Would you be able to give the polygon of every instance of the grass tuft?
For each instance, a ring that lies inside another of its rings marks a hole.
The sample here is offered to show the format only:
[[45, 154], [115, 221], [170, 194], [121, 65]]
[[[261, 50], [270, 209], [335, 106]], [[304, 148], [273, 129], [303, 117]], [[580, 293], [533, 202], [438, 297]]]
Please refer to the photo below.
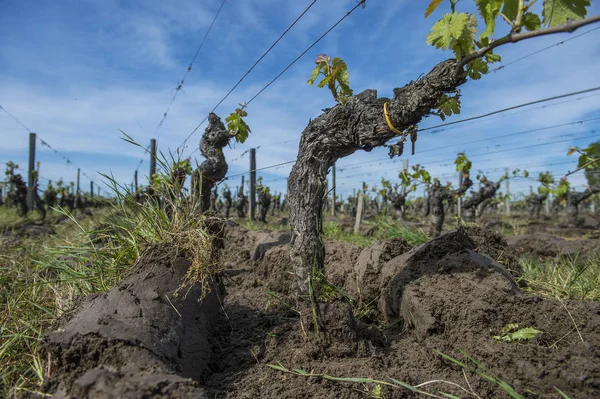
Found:
[[524, 257], [519, 260], [524, 272], [518, 282], [527, 290], [533, 293], [553, 298], [569, 300], [587, 300], [600, 301], [600, 249], [592, 253], [569, 256], [562, 256], [549, 260], [545, 260], [533, 257]]
[[[25, 237], [3, 234], [3, 232], [17, 229], [32, 220], [18, 217], [10, 210], [0, 207], [0, 319], [0, 397], [13, 397], [27, 391], [35, 391], [42, 384], [49, 362], [40, 356], [38, 347], [42, 339], [42, 332], [48, 330], [61, 315], [70, 308], [77, 297], [107, 291], [119, 282], [147, 248], [160, 244], [166, 244], [187, 255], [192, 262], [182, 286], [201, 283], [207, 294], [210, 278], [222, 270], [213, 253], [213, 236], [206, 227], [215, 225], [197, 213], [199, 200], [189, 199], [164, 177], [152, 196], [143, 202], [127, 187], [118, 184], [113, 177], [104, 175], [115, 197], [108, 209], [95, 210], [95, 216], [76, 216], [61, 208], [51, 212], [61, 219], [68, 219], [66, 223], [60, 223], [55, 226], [56, 236]], [[163, 176], [170, 177], [169, 161], [158, 160]]]

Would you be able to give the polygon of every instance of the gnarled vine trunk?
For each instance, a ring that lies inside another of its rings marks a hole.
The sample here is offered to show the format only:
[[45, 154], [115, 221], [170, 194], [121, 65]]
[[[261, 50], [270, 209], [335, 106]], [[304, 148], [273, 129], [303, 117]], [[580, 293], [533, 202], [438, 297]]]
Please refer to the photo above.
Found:
[[444, 93], [454, 92], [465, 79], [454, 79], [454, 71], [458, 61], [451, 59], [436, 65], [431, 72], [401, 88], [394, 89], [394, 99], [378, 98], [376, 90], [366, 90], [359, 94], [348, 99], [346, 103], [333, 107], [317, 118], [311, 121], [302, 134], [297, 161], [291, 172], [288, 185], [290, 209], [291, 241], [291, 255], [294, 272], [297, 278], [297, 287], [300, 293], [308, 292], [308, 273], [312, 268], [322, 270], [324, 263], [324, 251], [321, 239], [322, 225], [322, 213], [326, 192], [326, 177], [328, 169], [339, 159], [350, 155], [358, 150], [369, 151], [376, 147], [383, 146], [396, 135], [387, 124], [384, 114], [384, 103], [389, 101], [388, 110], [392, 124], [398, 129], [404, 130], [419, 122], [435, 108]]
[[575, 226], [579, 224], [579, 211], [578, 207], [581, 202], [589, 198], [596, 193], [600, 192], [600, 184], [596, 184], [595, 186], [589, 187], [586, 191], [582, 192], [571, 192], [567, 193], [567, 212], [569, 223]]
[[209, 124], [204, 133], [200, 142], [200, 152], [205, 157], [205, 161], [199, 166], [197, 173], [197, 179], [201, 181], [195, 185], [200, 191], [200, 209], [203, 213], [210, 209], [211, 201], [211, 191], [215, 184], [224, 178], [228, 170], [228, 166], [225, 159], [222, 148], [228, 144], [231, 136], [221, 120], [216, 114], [210, 113], [208, 118]]

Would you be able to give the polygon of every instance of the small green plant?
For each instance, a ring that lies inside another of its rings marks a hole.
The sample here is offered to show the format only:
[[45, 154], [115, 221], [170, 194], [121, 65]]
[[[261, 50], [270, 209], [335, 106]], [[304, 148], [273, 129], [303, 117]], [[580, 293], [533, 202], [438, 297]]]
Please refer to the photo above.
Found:
[[549, 194], [552, 190], [552, 186], [555, 182], [555, 180], [551, 172], [549, 171], [547, 172], [541, 172], [538, 177], [538, 181], [542, 185], [537, 188], [539, 194]]
[[430, 173], [425, 170], [421, 165], [417, 164], [412, 167], [412, 172], [406, 171], [404, 170], [399, 173], [399, 177], [401, 180], [401, 186], [406, 189], [405, 193], [407, 194], [411, 192], [416, 190], [417, 186], [421, 184], [428, 184], [431, 182], [431, 178]]
[[568, 173], [567, 176], [581, 170], [585, 170], [585, 175], [589, 185], [593, 185], [600, 182], [600, 177], [598, 177], [600, 170], [600, 140], [591, 144], [587, 148], [571, 147], [568, 152], [567, 155], [579, 154], [578, 164], [576, 170]]
[[517, 323], [510, 323], [504, 327], [500, 330], [499, 335], [494, 336], [493, 338], [498, 341], [513, 342], [527, 342], [535, 338], [539, 334], [543, 332], [532, 327], [522, 327]]
[[318, 83], [318, 87], [321, 88], [327, 86], [331, 92], [335, 100], [340, 103], [345, 103], [348, 97], [352, 96], [353, 92], [349, 85], [349, 74], [346, 63], [340, 58], [336, 57], [331, 60], [331, 58], [325, 54], [320, 54], [317, 58], [315, 62], [317, 65], [313, 71], [311, 76], [307, 83], [312, 86], [321, 74], [324, 78]]
[[463, 173], [463, 175], [469, 176], [472, 165], [472, 163], [468, 158], [464, 152], [459, 152], [456, 159], [455, 159], [454, 163], [456, 166], [456, 171], [459, 172]]
[[226, 119], [227, 124], [227, 128], [234, 139], [239, 143], [244, 143], [248, 137], [251, 132], [250, 128], [243, 118], [247, 117], [248, 113], [245, 109], [245, 104], [240, 104], [240, 108], [236, 108]]

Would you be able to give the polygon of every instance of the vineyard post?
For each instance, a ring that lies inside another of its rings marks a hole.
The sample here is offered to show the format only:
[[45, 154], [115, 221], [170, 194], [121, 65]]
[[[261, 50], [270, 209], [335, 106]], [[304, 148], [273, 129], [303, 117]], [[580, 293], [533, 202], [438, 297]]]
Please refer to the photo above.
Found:
[[241, 179], [241, 183], [238, 193], [242, 193], [242, 195], [244, 191], [245, 175], [242, 175]]
[[545, 202], [545, 212], [546, 216], [550, 216], [550, 205], [552, 194], [548, 194], [548, 195]]
[[590, 202], [590, 211], [593, 215], [595, 212], [595, 201], [592, 199]]
[[362, 219], [362, 215], [364, 206], [364, 195], [362, 190], [360, 190], [358, 196], [358, 201], [357, 210], [354, 228], [354, 232], [355, 234], [359, 233]]
[[332, 167], [332, 199], [331, 214], [334, 218], [336, 211], [335, 207], [336, 197], [336, 168], [335, 163]]
[[76, 195], [79, 195], [80, 193], [80, 168], [78, 168], [77, 171], [76, 189]]
[[92, 180], [90, 183], [90, 195], [92, 199], [94, 196], [94, 183]]
[[[407, 173], [409, 165], [408, 163], [408, 159], [404, 159], [403, 162], [403, 172], [406, 173]], [[402, 195], [405, 196], [406, 194], [406, 186], [403, 185], [402, 190]]]
[[150, 148], [150, 176], [149, 174], [150, 185], [152, 182], [153, 177], [156, 173], [156, 154], [157, 150], [156, 145], [156, 141], [155, 139], [151, 139]]
[[133, 192], [136, 193], [138, 189], [138, 170], [136, 169], [134, 173], [134, 188]]
[[[510, 214], [510, 189], [509, 180], [508, 178], [505, 180], [506, 184], [506, 201], [505, 205], [506, 209], [506, 215], [509, 216]], [[506, 176], [508, 176], [509, 170], [510, 169], [506, 168], [505, 169]]]
[[[461, 219], [462, 213], [462, 198], [459, 194], [457, 202], [457, 215], [459, 219]], [[459, 172], [459, 188], [462, 187], [463, 181], [463, 171]]]
[[251, 147], [249, 155], [250, 153], [250, 192], [249, 194], [250, 220], [255, 220], [256, 192], [256, 149]]
[[533, 189], [532, 185], [529, 186], [530, 194], [531, 195], [533, 195]]
[[35, 191], [34, 170], [35, 172], [35, 156], [36, 134], [31, 132], [29, 135], [29, 159], [28, 182], [27, 205], [29, 210], [33, 210], [34, 205]]

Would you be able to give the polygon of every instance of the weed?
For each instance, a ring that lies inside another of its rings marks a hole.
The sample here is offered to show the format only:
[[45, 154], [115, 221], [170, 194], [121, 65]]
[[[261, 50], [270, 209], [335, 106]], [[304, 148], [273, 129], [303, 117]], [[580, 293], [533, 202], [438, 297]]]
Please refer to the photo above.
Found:
[[333, 222], [324, 223], [323, 228], [323, 238], [347, 242], [361, 247], [365, 247], [370, 245], [377, 241], [385, 240], [393, 238], [402, 238], [406, 240], [410, 246], [416, 246], [426, 242], [430, 239], [423, 231], [411, 228], [403, 225], [394, 220], [390, 217], [379, 217], [371, 221], [365, 221], [365, 224], [373, 226], [373, 233], [370, 237], [359, 234], [347, 233], [342, 230], [339, 223]]
[[592, 300], [600, 302], [600, 249], [590, 254], [583, 255], [579, 254], [557, 257], [551, 260], [546, 260], [530, 257], [524, 257], [519, 260], [523, 269], [523, 273], [518, 282], [522, 284], [527, 290], [540, 295], [560, 299]]
[[500, 334], [492, 337], [498, 341], [513, 342], [526, 342], [531, 340], [541, 333], [543, 332], [532, 327], [522, 327], [517, 323], [510, 323], [504, 327], [500, 330]]

